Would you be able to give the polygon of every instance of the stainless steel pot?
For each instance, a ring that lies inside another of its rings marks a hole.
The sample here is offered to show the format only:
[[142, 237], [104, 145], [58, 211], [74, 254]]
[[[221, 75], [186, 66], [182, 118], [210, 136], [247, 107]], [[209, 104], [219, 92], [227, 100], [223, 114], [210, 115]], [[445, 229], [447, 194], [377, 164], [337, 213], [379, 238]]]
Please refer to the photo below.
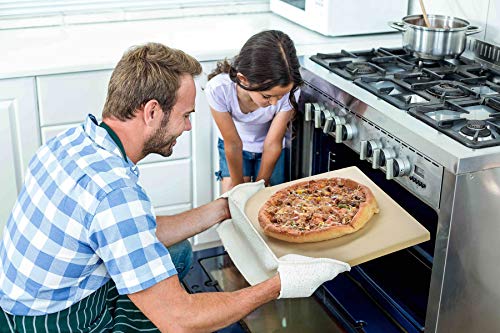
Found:
[[447, 57], [454, 57], [460, 55], [465, 49], [467, 35], [475, 34], [483, 30], [479, 27], [470, 25], [468, 21], [458, 18], [441, 15], [428, 15], [431, 27], [426, 27], [423, 15], [411, 15], [403, 18], [401, 22], [389, 22], [389, 26], [403, 32], [403, 45], [406, 49], [415, 53], [419, 58], [428, 59], [441, 59]]

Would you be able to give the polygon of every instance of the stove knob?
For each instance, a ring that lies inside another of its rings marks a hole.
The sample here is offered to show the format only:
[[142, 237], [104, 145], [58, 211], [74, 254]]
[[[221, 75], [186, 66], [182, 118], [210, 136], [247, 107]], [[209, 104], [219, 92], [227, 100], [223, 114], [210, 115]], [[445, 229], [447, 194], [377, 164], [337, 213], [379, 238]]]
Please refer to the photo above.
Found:
[[344, 135], [343, 130], [344, 126], [346, 125], [346, 121], [345, 117], [338, 116], [334, 116], [335, 130], [335, 142], [337, 143], [341, 143], [343, 140]]
[[367, 141], [368, 140], [362, 140], [360, 143], [360, 160], [365, 160], [368, 158], [373, 156], [373, 153], [374, 149], [381, 149], [382, 147], [381, 143], [379, 141], [375, 140], [371, 140]]
[[385, 149], [381, 149], [380, 156], [380, 166], [382, 166], [386, 165], [386, 161], [387, 161], [396, 157], [396, 155], [395, 151], [391, 148], [383, 148]]
[[372, 154], [372, 168], [375, 169], [379, 168], [380, 166], [380, 155], [381, 149], [379, 148], [377, 148], [373, 150]]
[[322, 118], [322, 113], [323, 107], [321, 104], [317, 103], [312, 103], [312, 105], [314, 109], [314, 124], [315, 128], [321, 128]]
[[307, 123], [308, 122], [312, 121], [312, 103], [305, 103], [304, 108], [304, 119]]
[[334, 119], [333, 117], [335, 116], [334, 112], [328, 109], [329, 108], [325, 108], [324, 107], [323, 112], [325, 119], [325, 123], [323, 127], [323, 132], [326, 134], [332, 132], [334, 123]]
[[401, 157], [403, 158], [392, 158], [387, 160], [386, 164], [386, 179], [390, 180], [394, 178], [395, 177], [400, 177], [406, 175], [410, 173], [411, 166], [409, 160], [405, 157]]
[[351, 140], [356, 136], [358, 132], [356, 127], [354, 125], [350, 124], [347, 124], [343, 126], [342, 131], [342, 139], [343, 141], [347, 140]]
[[367, 156], [368, 145], [368, 141], [366, 140], [361, 140], [360, 143], [360, 160], [366, 160]]

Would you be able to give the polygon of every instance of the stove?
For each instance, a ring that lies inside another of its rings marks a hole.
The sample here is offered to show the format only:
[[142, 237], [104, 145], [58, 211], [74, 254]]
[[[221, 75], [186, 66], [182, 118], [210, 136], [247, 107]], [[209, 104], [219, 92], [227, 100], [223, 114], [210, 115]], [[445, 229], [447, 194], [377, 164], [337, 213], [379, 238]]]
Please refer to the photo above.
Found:
[[[485, 104], [487, 100], [500, 98], [500, 71], [488, 67], [471, 59], [464, 57], [432, 61], [420, 59], [402, 48], [379, 48], [366, 51], [356, 51], [352, 52], [343, 50], [339, 53], [333, 53], [329, 54], [319, 53], [311, 57], [312, 60], [332, 72], [356, 84], [398, 108], [406, 111], [413, 109], [410, 113], [436, 129], [449, 135], [470, 148], [481, 148], [500, 144], [496, 139], [496, 134], [486, 136], [484, 131], [477, 137], [465, 130], [468, 134], [464, 136], [460, 126], [444, 126], [440, 123], [426, 121], [426, 117], [421, 117], [422, 111], [414, 112], [415, 108], [425, 107], [444, 108], [439, 106], [447, 102], [456, 103], [464, 101], [471, 102], [475, 104]], [[467, 120], [473, 120], [470, 114]]]
[[[304, 80], [295, 123], [295, 138], [292, 142], [290, 173], [294, 179], [350, 166], [357, 166], [403, 208], [430, 231], [432, 240], [411, 248], [386, 255], [376, 260], [361, 264], [345, 275], [368, 294], [366, 304], [375, 302], [404, 332], [500, 332], [500, 320], [496, 308], [500, 295], [500, 270], [493, 263], [498, 261], [500, 226], [497, 207], [500, 200], [500, 47], [469, 38], [466, 51], [459, 57], [434, 61], [422, 60], [402, 48], [385, 48], [319, 53], [301, 58], [301, 73]], [[376, 327], [378, 316], [372, 316], [366, 327]], [[359, 299], [356, 306], [363, 306], [365, 301]]]

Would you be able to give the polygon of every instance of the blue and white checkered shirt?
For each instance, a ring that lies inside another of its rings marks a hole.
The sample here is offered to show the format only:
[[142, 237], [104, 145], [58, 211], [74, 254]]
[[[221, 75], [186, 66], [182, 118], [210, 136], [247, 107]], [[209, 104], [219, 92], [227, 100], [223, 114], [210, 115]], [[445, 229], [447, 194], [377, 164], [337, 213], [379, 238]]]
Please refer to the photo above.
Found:
[[0, 247], [0, 305], [6, 312], [17, 315], [40, 315], [60, 311], [76, 303], [92, 293], [112, 278], [120, 294], [128, 294], [143, 290], [177, 273], [167, 249], [156, 237], [156, 222], [150, 200], [138, 181], [139, 172], [137, 166], [123, 158], [118, 147], [104, 128], [98, 126], [94, 117], [90, 115], [83, 124], [65, 131], [42, 146], [30, 162], [22, 189], [7, 223]]

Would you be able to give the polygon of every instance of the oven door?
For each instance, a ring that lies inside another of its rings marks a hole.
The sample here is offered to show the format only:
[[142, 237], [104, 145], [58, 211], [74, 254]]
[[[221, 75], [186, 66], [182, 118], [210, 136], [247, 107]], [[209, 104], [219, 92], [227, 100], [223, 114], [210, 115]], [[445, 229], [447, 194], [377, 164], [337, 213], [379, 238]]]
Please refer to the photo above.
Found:
[[[354, 274], [342, 274], [333, 280], [323, 285], [310, 298], [290, 299], [281, 299], [270, 302], [262, 306], [238, 322], [218, 331], [219, 332], [295, 332], [299, 333], [310, 332], [364, 332], [368, 333], [382, 332], [386, 333], [399, 332], [419, 332], [411, 324], [408, 330], [401, 326], [400, 322], [372, 297], [373, 292], [370, 286], [362, 285], [359, 281], [365, 279]], [[221, 247], [194, 252], [194, 265], [182, 282], [189, 293], [209, 292], [234, 291], [248, 286], [242, 275], [237, 270], [228, 255]]]
[[423, 332], [424, 328], [430, 284], [436, 231], [438, 218], [437, 213], [410, 192], [393, 180], [387, 180], [384, 173], [377, 169], [372, 169], [370, 163], [360, 160], [358, 154], [342, 143], [335, 143], [333, 136], [323, 133], [322, 129], [315, 129], [312, 123], [304, 121], [303, 116], [299, 111], [295, 121], [295, 139], [292, 146], [291, 157], [295, 162], [291, 170], [292, 178], [298, 178], [352, 166], [356, 166], [418, 221], [429, 230], [431, 237], [429, 241], [379, 258], [354, 267], [349, 273], [344, 273], [345, 277], [366, 293], [367, 299], [359, 302], [358, 304], [374, 302], [382, 309], [384, 313], [396, 322], [402, 331], [408, 331]]

